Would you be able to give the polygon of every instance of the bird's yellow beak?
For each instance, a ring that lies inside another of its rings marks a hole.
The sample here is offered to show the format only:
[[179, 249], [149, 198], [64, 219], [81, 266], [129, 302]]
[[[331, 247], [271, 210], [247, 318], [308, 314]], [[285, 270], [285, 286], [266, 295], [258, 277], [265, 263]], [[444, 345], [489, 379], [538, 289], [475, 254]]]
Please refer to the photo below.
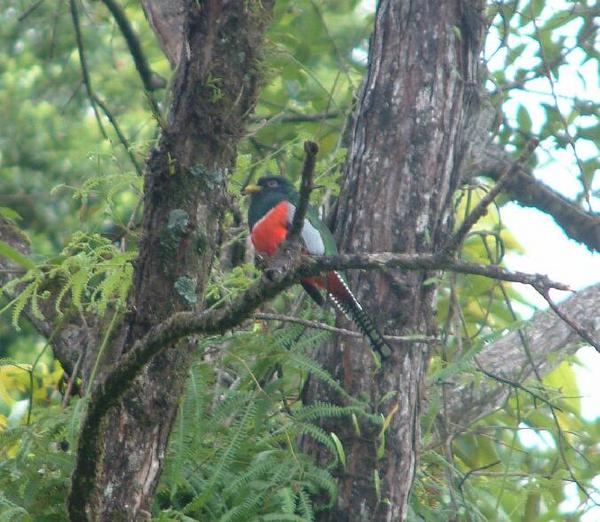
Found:
[[242, 191], [243, 194], [246, 195], [254, 194], [259, 192], [263, 189], [259, 185], [253, 184], [248, 184]]

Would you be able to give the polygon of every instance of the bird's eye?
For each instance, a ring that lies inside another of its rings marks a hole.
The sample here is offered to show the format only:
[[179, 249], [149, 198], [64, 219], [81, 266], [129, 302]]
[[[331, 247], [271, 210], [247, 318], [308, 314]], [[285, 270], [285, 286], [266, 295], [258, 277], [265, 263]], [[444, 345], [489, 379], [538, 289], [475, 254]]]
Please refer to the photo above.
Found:
[[267, 185], [270, 188], [277, 188], [278, 186], [278, 182], [276, 180], [272, 180], [268, 182]]

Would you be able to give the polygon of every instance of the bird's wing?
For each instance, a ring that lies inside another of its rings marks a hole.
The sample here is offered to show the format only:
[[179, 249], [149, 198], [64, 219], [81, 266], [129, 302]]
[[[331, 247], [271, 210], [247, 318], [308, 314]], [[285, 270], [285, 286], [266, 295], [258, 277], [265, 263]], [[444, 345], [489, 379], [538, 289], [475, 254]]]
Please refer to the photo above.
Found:
[[[312, 255], [335, 255], [337, 250], [333, 236], [318, 216], [317, 212], [312, 207], [308, 207], [301, 233], [301, 237], [308, 253]], [[288, 220], [290, 227], [297, 207], [292, 203], [288, 203]]]

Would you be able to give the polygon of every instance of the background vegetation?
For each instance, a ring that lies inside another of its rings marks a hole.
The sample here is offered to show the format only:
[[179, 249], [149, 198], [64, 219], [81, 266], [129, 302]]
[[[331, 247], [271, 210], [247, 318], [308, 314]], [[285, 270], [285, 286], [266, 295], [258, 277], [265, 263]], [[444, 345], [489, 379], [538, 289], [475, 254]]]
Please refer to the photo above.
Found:
[[[0, 0], [0, 49], [0, 214], [17, 222], [33, 242], [19, 298], [0, 297], [0, 519], [5, 520], [64, 520], [66, 498], [85, 390], [65, 401], [61, 368], [51, 354], [51, 339], [42, 338], [22, 315], [24, 308], [36, 315], [36, 301], [48, 297], [39, 274], [54, 269], [73, 308], [62, 313], [91, 312], [116, 316], [124, 309], [136, 248], [141, 182], [139, 167], [157, 135], [157, 122], [118, 27], [103, 3], [82, 1], [80, 16], [90, 82], [84, 86], [75, 35], [66, 2], [24, 2]], [[315, 511], [328, 508], [337, 494], [332, 471], [343, 469], [347, 457], [335, 434], [324, 431], [317, 422], [328, 416], [346, 416], [350, 422], [368, 413], [358, 397], [346, 408], [325, 404], [302, 406], [302, 388], [308, 373], [339, 388], [338, 384], [310, 358], [311, 351], [331, 334], [284, 321], [254, 321], [229, 336], [197, 340], [197, 358], [189, 379], [153, 514], [157, 520], [313, 520]], [[571, 358], [544, 378], [513, 389], [505, 407], [467, 427], [447, 445], [443, 445], [444, 383], [457, 380], [477, 386], [488, 378], [476, 364], [476, 355], [498, 336], [519, 327], [529, 304], [512, 286], [477, 277], [446, 275], [438, 282], [440, 335], [430, 367], [427, 410], [423, 418], [423, 446], [411, 503], [412, 520], [579, 520], [600, 501], [598, 486], [600, 423], [583, 417]], [[265, 88], [241, 148], [229, 188], [234, 202], [219, 263], [215, 265], [207, 298], [216, 307], [245, 289], [256, 273], [246, 249], [245, 203], [238, 195], [245, 182], [268, 172], [299, 177], [304, 139], [318, 140], [320, 151], [313, 202], [327, 216], [337, 194], [348, 118], [364, 72], [373, 15], [362, 1], [279, 1], [268, 35]], [[530, 1], [490, 2], [486, 15], [491, 24], [487, 49], [489, 103], [496, 109], [496, 143], [517, 150], [533, 137], [541, 142], [530, 168], [544, 164], [562, 152], [572, 161], [571, 176], [579, 185], [577, 200], [592, 209], [600, 138], [597, 91], [565, 94], [562, 86], [574, 69], [598, 66], [597, 9], [585, 2]], [[464, 245], [464, 259], [502, 264], [504, 255], [521, 249], [502, 222], [502, 203], [483, 219]], [[122, 3], [153, 70], [168, 81], [171, 72], [136, 2]], [[296, 289], [272, 301], [265, 311], [333, 324], [333, 314], [318, 310]], [[491, 182], [475, 176], [456, 196], [457, 223], [474, 206]], [[319, 468], [297, 449], [300, 437], [313, 437], [330, 450], [331, 461]], [[539, 435], [533, 446], [520, 434], [531, 430]], [[383, 440], [387, 419], [375, 418]], [[165, 89], [152, 93], [162, 105]], [[221, 95], [215, 79], [212, 96]], [[12, 254], [0, 244], [0, 255]]]

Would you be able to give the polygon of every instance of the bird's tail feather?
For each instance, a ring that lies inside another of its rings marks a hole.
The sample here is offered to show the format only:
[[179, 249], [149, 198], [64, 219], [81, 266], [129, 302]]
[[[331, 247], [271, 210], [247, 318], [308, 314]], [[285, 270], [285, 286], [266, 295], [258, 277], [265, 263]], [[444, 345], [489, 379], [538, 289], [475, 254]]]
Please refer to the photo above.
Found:
[[[392, 352], [390, 347], [370, 317], [364, 310], [349, 288], [342, 275], [334, 271], [333, 275], [337, 280], [335, 295], [332, 291], [330, 280], [328, 295], [337, 307], [347, 318], [353, 322], [367, 339], [372, 347], [379, 355], [382, 360], [390, 356]], [[339, 289], [338, 285], [343, 287]]]

